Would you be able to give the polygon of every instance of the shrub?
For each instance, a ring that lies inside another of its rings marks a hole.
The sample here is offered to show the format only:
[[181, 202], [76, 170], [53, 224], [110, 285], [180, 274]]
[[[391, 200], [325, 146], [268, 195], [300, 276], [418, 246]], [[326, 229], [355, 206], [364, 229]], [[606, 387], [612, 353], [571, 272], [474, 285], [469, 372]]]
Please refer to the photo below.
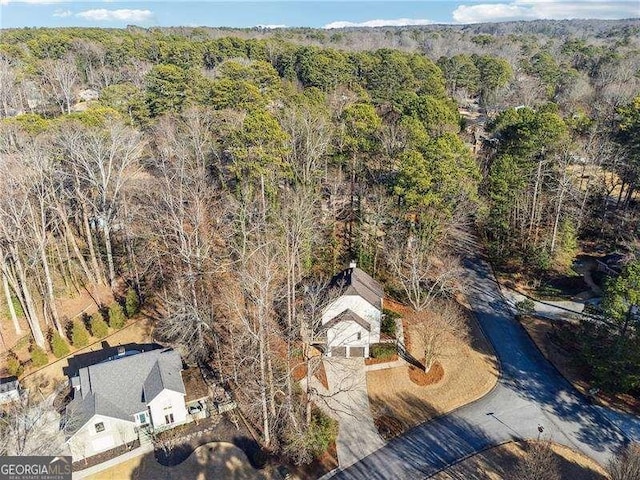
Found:
[[140, 302], [137, 293], [133, 288], [129, 288], [126, 294], [125, 301], [125, 310], [126, 316], [130, 318], [135, 315], [139, 311], [140, 307]]
[[287, 445], [285, 449], [286, 454], [297, 464], [306, 464], [319, 457], [328, 450], [331, 443], [335, 441], [338, 431], [338, 426], [337, 421], [328, 416], [315, 407], [312, 412], [311, 425], [301, 435], [291, 431], [287, 435]]
[[393, 357], [397, 352], [395, 344], [391, 343], [379, 343], [371, 345], [370, 350], [370, 354], [372, 358], [385, 359], [389, 359]]
[[73, 346], [78, 348], [85, 347], [89, 342], [89, 333], [86, 328], [84, 324], [81, 320], [74, 320], [72, 328], [71, 339]]
[[319, 457], [322, 453], [326, 452], [332, 442], [334, 442], [338, 433], [338, 425], [337, 421], [327, 415], [319, 409], [314, 409], [312, 416], [312, 420], [310, 428], [312, 453], [315, 458]]
[[69, 346], [65, 340], [58, 332], [54, 330], [51, 334], [51, 340], [50, 340], [52, 352], [56, 358], [61, 358], [69, 354]]
[[24, 367], [17, 356], [14, 352], [10, 351], [7, 358], [7, 371], [10, 376], [20, 377], [24, 371]]
[[397, 315], [396, 317], [389, 315], [385, 312], [382, 317], [381, 328], [381, 332], [387, 335], [395, 338], [396, 334], [396, 321]]
[[535, 303], [530, 299], [527, 298], [523, 300], [516, 303], [516, 307], [519, 313], [524, 314], [529, 314], [534, 312], [535, 310]]
[[91, 317], [90, 322], [90, 329], [92, 336], [97, 338], [101, 338], [105, 337], [108, 333], [108, 326], [103, 317], [102, 313], [99, 311], [94, 313]]
[[109, 308], [109, 314], [108, 312], [109, 320], [109, 327], [115, 329], [119, 329], [123, 327], [126, 321], [126, 319], [122, 308], [120, 304], [115, 301]]
[[39, 346], [34, 344], [30, 347], [31, 358], [33, 366], [37, 368], [48, 364], [48, 357], [45, 351]]

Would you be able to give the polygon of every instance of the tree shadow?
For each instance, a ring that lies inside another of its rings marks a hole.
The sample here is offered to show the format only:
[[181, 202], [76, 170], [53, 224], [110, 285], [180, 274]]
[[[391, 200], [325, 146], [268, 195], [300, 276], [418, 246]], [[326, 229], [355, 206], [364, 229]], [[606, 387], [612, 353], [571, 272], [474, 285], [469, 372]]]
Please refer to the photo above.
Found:
[[[499, 443], [481, 428], [470, 423], [454, 413], [438, 417], [410, 429], [400, 436], [392, 439], [384, 446], [358, 462], [339, 471], [333, 478], [342, 479], [355, 479], [422, 478], [430, 476], [463, 458]], [[412, 395], [401, 395], [400, 400], [408, 415], [424, 415], [429, 408], [438, 416], [439, 412], [422, 399]]]
[[101, 349], [82, 353], [67, 358], [68, 366], [63, 367], [63, 373], [70, 378], [78, 375], [80, 369], [96, 364], [118, 355], [118, 350], [122, 348], [127, 352], [132, 351], [145, 352], [156, 349], [165, 348], [161, 345], [156, 343], [131, 343], [111, 346], [106, 340], [101, 343]]

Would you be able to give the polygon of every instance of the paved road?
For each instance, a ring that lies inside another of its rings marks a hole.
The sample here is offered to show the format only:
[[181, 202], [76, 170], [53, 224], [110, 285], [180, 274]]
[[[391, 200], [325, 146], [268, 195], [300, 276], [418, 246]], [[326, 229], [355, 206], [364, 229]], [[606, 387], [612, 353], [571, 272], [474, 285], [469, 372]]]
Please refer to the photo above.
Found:
[[415, 479], [428, 477], [460, 459], [484, 449], [512, 439], [537, 438], [539, 424], [544, 427], [543, 437], [568, 446], [581, 452], [601, 463], [605, 463], [612, 452], [626, 441], [622, 429], [631, 437], [640, 436], [640, 423], [638, 419], [623, 415], [611, 415], [605, 409], [593, 406], [570, 385], [544, 358], [515, 319], [500, 293], [488, 264], [478, 259], [465, 261], [471, 288], [468, 298], [481, 326], [494, 347], [501, 366], [502, 375], [494, 389], [482, 399], [432, 421], [415, 427], [351, 466], [336, 473], [336, 479]]

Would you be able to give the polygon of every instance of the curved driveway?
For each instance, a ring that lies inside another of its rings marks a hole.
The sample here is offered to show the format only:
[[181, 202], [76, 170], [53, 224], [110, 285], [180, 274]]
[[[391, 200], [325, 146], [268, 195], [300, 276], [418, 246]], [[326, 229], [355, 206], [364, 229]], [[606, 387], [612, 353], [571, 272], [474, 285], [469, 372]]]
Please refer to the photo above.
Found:
[[494, 347], [501, 367], [501, 376], [495, 388], [479, 400], [434, 420], [415, 427], [351, 466], [336, 473], [333, 478], [344, 479], [412, 479], [425, 478], [470, 455], [492, 446], [514, 439], [538, 438], [538, 424], [544, 427], [543, 437], [568, 446], [583, 453], [601, 463], [605, 463], [612, 452], [632, 437], [640, 434], [640, 422], [637, 418], [613, 413], [591, 404], [564, 379], [541, 354], [517, 321], [502, 296], [488, 264], [474, 257], [465, 261], [469, 279], [468, 299], [484, 332]]

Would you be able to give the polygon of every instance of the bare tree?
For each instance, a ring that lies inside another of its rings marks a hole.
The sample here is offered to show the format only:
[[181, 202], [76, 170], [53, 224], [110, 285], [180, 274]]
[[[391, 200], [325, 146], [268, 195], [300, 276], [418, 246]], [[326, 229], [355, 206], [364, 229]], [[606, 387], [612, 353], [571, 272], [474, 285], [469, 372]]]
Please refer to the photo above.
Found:
[[606, 467], [606, 470], [612, 480], [640, 480], [640, 444], [636, 443], [631, 443], [620, 451], [618, 454], [611, 458]]
[[460, 306], [452, 301], [440, 301], [432, 305], [432, 312], [421, 312], [414, 314], [410, 321], [416, 323], [413, 332], [414, 338], [418, 343], [424, 356], [424, 362], [425, 372], [428, 372], [434, 363], [442, 359], [452, 344], [461, 341], [467, 341], [469, 332], [467, 320]]
[[[88, 128], [77, 125], [64, 131], [59, 137], [58, 141], [64, 152], [68, 168], [69, 176], [76, 184], [75, 192], [83, 206], [89, 209], [97, 228], [101, 231], [106, 255], [108, 276], [111, 287], [115, 286], [116, 275], [112, 241], [112, 235], [117, 226], [117, 218], [121, 208], [124, 188], [140, 169], [139, 161], [142, 155], [145, 144], [139, 132], [119, 122], [108, 121], [104, 128]], [[87, 241], [92, 244], [93, 240], [88, 234]]]
[[514, 470], [507, 478], [514, 480], [561, 480], [558, 462], [549, 442], [544, 441], [527, 444], [525, 455], [519, 460]]
[[50, 402], [42, 398], [37, 398], [23, 393], [20, 399], [10, 404], [4, 415], [0, 417], [0, 451], [5, 455], [27, 456], [32, 455], [59, 455], [65, 451], [65, 441], [64, 432], [72, 423], [71, 417], [61, 417], [55, 410]]
[[75, 64], [75, 59], [70, 56], [63, 59], [53, 60], [48, 59], [43, 61], [41, 66], [42, 78], [46, 89], [51, 97], [59, 106], [62, 113], [71, 113], [71, 106], [73, 99], [73, 90], [78, 82], [78, 73]]
[[457, 257], [442, 253], [438, 256], [432, 248], [432, 240], [423, 236], [410, 234], [398, 232], [387, 243], [387, 254], [386, 261], [413, 308], [417, 311], [424, 311], [437, 296], [453, 293], [458, 286], [462, 271]]

